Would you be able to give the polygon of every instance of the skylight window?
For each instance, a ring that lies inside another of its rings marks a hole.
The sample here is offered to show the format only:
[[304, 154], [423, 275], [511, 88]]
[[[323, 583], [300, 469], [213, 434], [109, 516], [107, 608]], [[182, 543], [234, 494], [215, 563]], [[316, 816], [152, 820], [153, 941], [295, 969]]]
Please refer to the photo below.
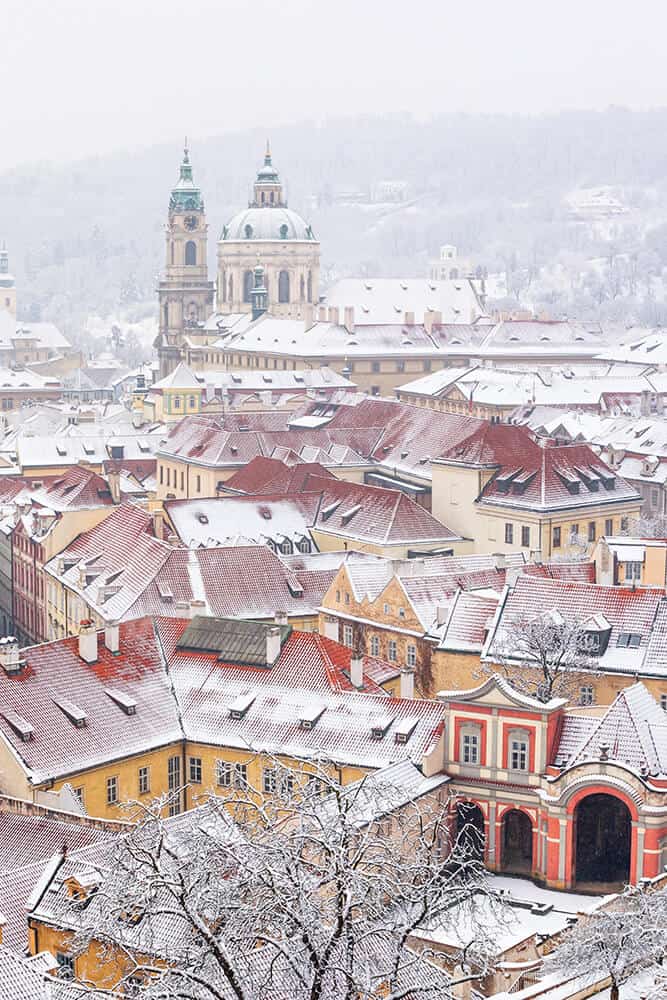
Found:
[[641, 641], [641, 635], [636, 633], [622, 632], [618, 634], [617, 643], [617, 647], [624, 648], [639, 648]]
[[229, 710], [230, 718], [238, 720], [244, 718], [250, 708], [256, 699], [256, 695], [252, 691], [238, 696], [236, 700], [230, 705]]
[[87, 722], [87, 716], [86, 712], [73, 702], [68, 699], [63, 698], [55, 699], [54, 697], [53, 702], [74, 725], [77, 728], [82, 728], [86, 726]]
[[397, 726], [395, 730], [395, 742], [398, 744], [407, 744], [419, 721], [417, 717], [409, 717], [402, 720]]
[[373, 739], [379, 740], [383, 739], [393, 722], [393, 717], [389, 716], [385, 716], [374, 721], [371, 726], [371, 735]]
[[312, 730], [325, 711], [325, 706], [320, 704], [306, 705], [300, 713], [299, 720], [300, 727], [304, 730]]

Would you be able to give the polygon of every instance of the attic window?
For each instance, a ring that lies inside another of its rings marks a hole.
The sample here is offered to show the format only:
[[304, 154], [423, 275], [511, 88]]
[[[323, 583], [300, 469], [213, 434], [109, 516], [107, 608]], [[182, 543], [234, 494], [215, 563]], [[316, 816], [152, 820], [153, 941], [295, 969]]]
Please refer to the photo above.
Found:
[[60, 444], [56, 444], [56, 450], [58, 455], [63, 456], [63, 457], [67, 455], [67, 449], [64, 445]]
[[395, 729], [395, 742], [398, 744], [407, 744], [419, 721], [417, 717], [409, 717], [402, 720]]
[[621, 632], [618, 636], [616, 646], [622, 648], [639, 648], [641, 641], [641, 635], [636, 633]]
[[209, 519], [207, 515], [203, 513], [199, 513], [198, 515], [197, 513], [197, 519], [199, 523], [203, 525], [207, 525], [209, 523]]
[[259, 513], [262, 518], [268, 520], [272, 520], [272, 513], [270, 508], [266, 506], [261, 506], [259, 509]]
[[83, 442], [83, 448], [84, 452], [88, 455], [92, 455], [95, 453], [95, 449], [93, 445], [87, 442]]
[[378, 740], [383, 739], [390, 727], [393, 721], [393, 717], [385, 716], [374, 721], [371, 726], [371, 735], [373, 739]]
[[3, 717], [15, 733], [20, 737], [23, 742], [29, 742], [33, 737], [35, 728], [20, 715], [10, 708], [6, 708], [1, 711]]
[[579, 494], [581, 483], [579, 479], [571, 472], [565, 469], [556, 469], [555, 471], [567, 489], [570, 494], [575, 495]]
[[320, 704], [313, 705], [305, 706], [301, 712], [299, 718], [299, 724], [301, 729], [306, 730], [312, 730], [325, 711], [325, 706]]
[[496, 476], [495, 483], [498, 492], [503, 493], [509, 493], [510, 487], [514, 479], [523, 473], [523, 467], [520, 467]]
[[104, 693], [128, 716], [134, 716], [136, 712], [137, 703], [135, 699], [120, 690], [113, 688], [107, 688]]
[[77, 705], [68, 699], [61, 698], [56, 700], [54, 697], [53, 702], [74, 725], [77, 728], [82, 728], [86, 726], [87, 720], [87, 714]]
[[245, 717], [249, 709], [255, 701], [256, 697], [254, 693], [249, 692], [238, 696], [236, 700], [229, 706], [229, 714], [232, 719], [241, 719]]

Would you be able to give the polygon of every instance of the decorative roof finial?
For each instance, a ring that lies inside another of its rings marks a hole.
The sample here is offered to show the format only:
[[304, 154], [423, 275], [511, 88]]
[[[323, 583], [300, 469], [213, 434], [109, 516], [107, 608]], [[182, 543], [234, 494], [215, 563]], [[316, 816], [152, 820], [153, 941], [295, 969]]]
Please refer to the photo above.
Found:
[[271, 165], [271, 156], [270, 143], [268, 137], [266, 143], [265, 161], [265, 165]]
[[184, 157], [183, 162], [187, 164], [189, 161], [189, 153], [188, 140], [186, 135], [184, 141]]

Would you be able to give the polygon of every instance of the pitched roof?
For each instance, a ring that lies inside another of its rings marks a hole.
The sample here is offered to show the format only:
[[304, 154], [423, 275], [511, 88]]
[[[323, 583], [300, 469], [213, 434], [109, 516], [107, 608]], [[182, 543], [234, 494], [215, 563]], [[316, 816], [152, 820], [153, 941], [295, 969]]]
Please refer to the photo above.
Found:
[[[521, 575], [517, 579], [514, 587], [509, 590], [502, 604], [494, 633], [490, 636], [482, 658], [494, 659], [494, 651], [503, 645], [503, 637], [510, 635], [517, 622], [534, 619], [555, 609], [568, 621], [578, 621], [584, 624], [596, 615], [602, 615], [610, 624], [611, 630], [607, 648], [597, 659], [600, 669], [606, 671], [637, 672], [654, 672], [664, 676], [666, 664], [649, 659], [647, 651], [661, 621], [667, 621], [664, 615], [665, 591], [658, 588], [641, 588], [635, 589]], [[619, 636], [638, 636], [637, 644], [629, 644]]]
[[637, 683], [620, 691], [612, 704], [600, 718], [578, 716], [574, 726], [570, 726], [565, 736], [561, 738], [555, 760], [563, 767], [571, 767], [590, 760], [600, 760], [605, 753], [610, 760], [623, 764], [642, 776], [667, 776], [667, 717], [643, 683]]
[[43, 954], [28, 958], [15, 954], [4, 947], [0, 947], [0, 996], [13, 1000], [85, 1000], [87, 990], [73, 983], [56, 979], [46, 973]]
[[458, 539], [458, 535], [401, 492], [380, 487], [348, 482], [332, 478], [326, 479], [312, 475], [306, 480], [306, 489], [320, 492], [321, 499], [314, 528], [332, 534], [346, 536], [361, 540], [387, 544], [430, 542], [440, 542]]
[[[36, 783], [187, 738], [217, 746], [270, 751], [305, 757], [320, 753], [343, 763], [373, 767], [405, 759], [419, 760], [440, 736], [444, 709], [434, 702], [388, 698], [372, 680], [383, 663], [364, 658], [367, 678], [363, 691], [350, 691], [344, 675], [349, 678], [351, 650], [316, 633], [291, 632], [272, 668], [247, 667], [219, 660], [219, 653], [181, 649], [178, 644], [190, 621], [181, 619], [143, 618], [120, 626], [120, 655], [112, 654], [98, 635], [98, 661], [90, 665], [78, 655], [78, 639], [70, 638], [24, 649], [25, 664], [19, 676], [9, 676], [0, 671], [0, 705], [14, 711], [34, 727], [31, 739], [25, 743], [4, 716], [0, 715], [0, 733]], [[57, 702], [65, 698], [85, 713], [85, 725], [77, 728]], [[315, 703], [324, 705], [325, 712], [311, 730], [301, 727], [300, 718]], [[407, 744], [395, 741], [397, 724], [408, 717], [419, 719]], [[108, 693], [109, 689], [118, 689], [136, 702], [136, 714], [127, 715]], [[230, 706], [247, 693], [255, 699], [242, 719], [231, 718]], [[374, 738], [371, 728], [380, 716], [393, 720], [383, 739]]]
[[316, 462], [297, 462], [287, 463], [276, 458], [269, 458], [262, 456], [256, 456], [245, 466], [224, 482], [224, 489], [250, 494], [263, 493], [294, 493], [304, 489], [307, 477], [312, 474], [322, 477], [334, 477], [327, 468]]
[[307, 492], [299, 491], [289, 494], [234, 495], [192, 500], [174, 500], [165, 502], [165, 508], [178, 537], [189, 547], [243, 544], [271, 544], [277, 546], [286, 539], [295, 546], [302, 540], [311, 541], [309, 528], [315, 523], [321, 500], [319, 493], [312, 489]]

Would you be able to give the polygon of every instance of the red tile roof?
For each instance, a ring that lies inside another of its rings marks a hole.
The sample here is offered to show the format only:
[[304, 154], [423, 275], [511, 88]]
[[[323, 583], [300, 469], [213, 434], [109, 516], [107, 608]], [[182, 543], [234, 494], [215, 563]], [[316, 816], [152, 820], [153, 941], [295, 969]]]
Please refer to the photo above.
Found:
[[303, 491], [307, 477], [312, 474], [330, 479], [334, 475], [318, 462], [300, 462], [289, 465], [275, 458], [257, 456], [245, 467], [224, 482], [224, 489], [250, 494], [265, 493], [291, 493]]
[[[303, 756], [321, 753], [341, 762], [373, 767], [404, 759], [418, 760], [441, 734], [445, 708], [437, 703], [414, 700], [404, 701], [381, 694], [348, 691], [340, 672], [349, 672], [351, 650], [314, 633], [291, 632], [272, 668], [246, 667], [220, 660], [217, 653], [177, 648], [177, 642], [188, 625], [189, 620], [147, 617], [120, 625], [120, 656], [106, 650], [101, 633], [98, 637], [98, 661], [91, 665], [80, 659], [76, 637], [24, 649], [25, 665], [19, 676], [8, 676], [0, 669], [0, 704], [15, 711], [34, 727], [33, 739], [25, 743], [0, 715], [0, 733], [37, 783], [186, 738], [223, 747], [262, 749]], [[86, 724], [78, 729], [54, 701], [66, 697], [86, 713]], [[118, 688], [136, 701], [136, 715], [127, 716], [106, 693], [108, 688]], [[246, 691], [255, 694], [255, 701], [242, 720], [230, 718], [229, 706]], [[300, 712], [313, 704], [324, 705], [324, 715], [310, 731], [300, 726]], [[395, 742], [394, 725], [406, 718], [417, 718], [417, 725], [407, 744]], [[372, 737], [372, 723], [385, 716], [394, 720], [383, 740]], [[377, 675], [380, 665], [371, 666], [370, 675]]]

